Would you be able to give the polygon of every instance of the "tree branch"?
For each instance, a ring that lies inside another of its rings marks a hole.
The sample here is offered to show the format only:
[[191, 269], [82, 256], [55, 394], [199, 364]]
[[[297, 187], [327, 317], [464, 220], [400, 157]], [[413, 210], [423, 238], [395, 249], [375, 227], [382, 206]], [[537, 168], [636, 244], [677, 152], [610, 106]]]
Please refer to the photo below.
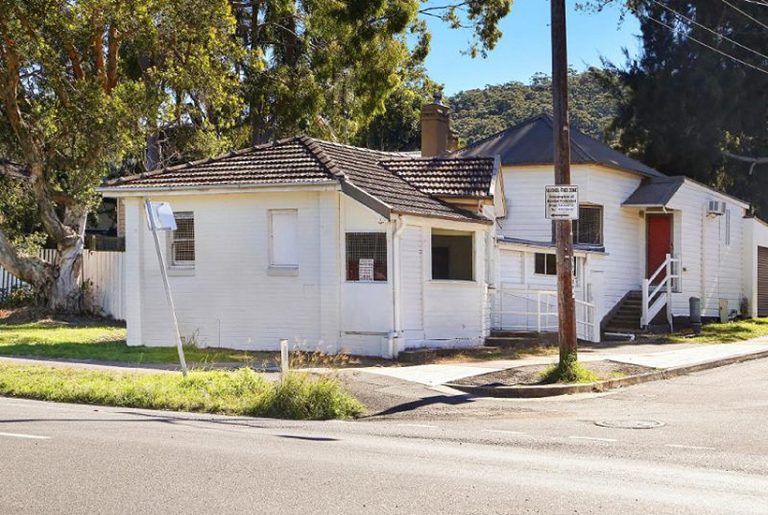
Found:
[[70, 42], [65, 42], [64, 47], [69, 59], [71, 64], [74, 77], [77, 80], [81, 80], [84, 78], [84, 74], [79, 54], [74, 45]]
[[48, 234], [58, 243], [66, 245], [77, 239], [77, 233], [73, 229], [62, 223], [57, 214], [45, 177], [43, 156], [40, 146], [36, 140], [23, 117], [19, 103], [20, 69], [21, 59], [16, 49], [14, 41], [9, 36], [4, 25], [0, 25], [3, 32], [3, 42], [2, 55], [6, 63], [5, 84], [2, 84], [2, 99], [4, 103], [7, 118], [24, 154], [32, 184], [32, 191], [36, 199], [41, 220]]
[[751, 176], [753, 172], [756, 165], [763, 164], [768, 164], [768, 157], [752, 157], [735, 154], [727, 151], [721, 152], [727, 157], [736, 160], [748, 163], [751, 163], [749, 173]]
[[121, 35], [114, 21], [110, 26], [108, 36], [108, 53], [107, 68], [106, 91], [109, 94], [117, 84], [118, 63], [119, 55], [119, 51], [121, 43]]
[[101, 15], [94, 13], [92, 21], [92, 30], [91, 41], [94, 60], [94, 66], [96, 77], [98, 77], [105, 91], [107, 87], [107, 78], [104, 61], [103, 42], [102, 34], [104, 33], [101, 24]]
[[51, 281], [53, 274], [53, 266], [49, 263], [35, 256], [19, 253], [13, 246], [2, 229], [0, 227], [0, 264], [13, 275], [37, 288], [41, 288]]
[[29, 170], [24, 166], [10, 161], [5, 159], [0, 159], [0, 174], [8, 176], [15, 178], [26, 180], [30, 180], [31, 176]]

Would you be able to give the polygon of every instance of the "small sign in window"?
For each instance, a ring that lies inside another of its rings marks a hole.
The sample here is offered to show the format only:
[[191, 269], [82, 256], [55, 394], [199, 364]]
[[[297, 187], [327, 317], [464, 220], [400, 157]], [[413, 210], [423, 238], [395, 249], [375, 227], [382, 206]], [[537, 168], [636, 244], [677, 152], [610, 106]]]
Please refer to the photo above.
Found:
[[362, 258], [359, 261], [358, 265], [359, 281], [374, 281], [374, 259]]

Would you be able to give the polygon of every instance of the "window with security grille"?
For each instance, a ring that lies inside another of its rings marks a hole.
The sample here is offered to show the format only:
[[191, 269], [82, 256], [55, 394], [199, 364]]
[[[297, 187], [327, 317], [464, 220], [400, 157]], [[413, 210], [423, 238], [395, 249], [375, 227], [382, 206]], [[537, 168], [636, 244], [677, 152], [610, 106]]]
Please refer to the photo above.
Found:
[[348, 281], [387, 281], [387, 242], [386, 233], [346, 233], [346, 277]]
[[[603, 210], [602, 206], [586, 205], [579, 205], [579, 219], [572, 222], [573, 232], [573, 243], [578, 244], [603, 245]], [[555, 242], [555, 225], [553, 221], [552, 228], [552, 241]]]
[[574, 243], [584, 244], [603, 245], [603, 208], [600, 206], [579, 206], [579, 219], [574, 222]]
[[172, 233], [171, 254], [172, 257], [171, 262], [171, 266], [193, 266], [195, 262], [195, 247], [194, 218], [192, 212], [179, 212], [174, 213], [177, 229]]

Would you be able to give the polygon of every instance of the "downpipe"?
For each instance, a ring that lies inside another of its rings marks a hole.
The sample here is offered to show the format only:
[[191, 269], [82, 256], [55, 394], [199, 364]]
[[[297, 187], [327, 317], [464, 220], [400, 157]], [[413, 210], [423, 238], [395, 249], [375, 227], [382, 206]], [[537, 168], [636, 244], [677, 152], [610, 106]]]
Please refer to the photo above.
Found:
[[393, 274], [392, 283], [393, 329], [388, 336], [388, 345], [390, 355], [394, 360], [399, 352], [399, 340], [402, 336], [401, 321], [401, 302], [400, 295], [401, 291], [400, 278], [400, 239], [405, 227], [401, 216], [398, 215], [397, 219], [393, 222], [392, 243], [392, 269]]

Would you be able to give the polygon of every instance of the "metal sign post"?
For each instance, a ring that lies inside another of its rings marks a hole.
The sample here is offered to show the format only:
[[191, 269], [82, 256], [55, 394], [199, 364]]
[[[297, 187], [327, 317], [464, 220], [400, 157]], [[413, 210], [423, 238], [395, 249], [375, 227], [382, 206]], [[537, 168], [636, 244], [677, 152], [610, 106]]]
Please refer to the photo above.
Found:
[[145, 210], [149, 228], [152, 233], [155, 247], [168, 304], [170, 308], [176, 342], [182, 374], [185, 378], [188, 372], [176, 314], [166, 267], [165, 260], [161, 251], [160, 246], [158, 231], [169, 231], [176, 230], [175, 218], [169, 204], [165, 203], [153, 203], [149, 200], [145, 200]]

